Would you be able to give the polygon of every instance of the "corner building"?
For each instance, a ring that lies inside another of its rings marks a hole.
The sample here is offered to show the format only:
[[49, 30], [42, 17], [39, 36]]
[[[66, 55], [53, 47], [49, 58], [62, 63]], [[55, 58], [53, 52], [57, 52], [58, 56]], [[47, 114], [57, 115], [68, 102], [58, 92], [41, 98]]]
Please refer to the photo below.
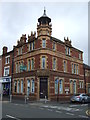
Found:
[[[71, 95], [85, 91], [84, 82], [83, 60], [83, 52], [73, 47], [68, 37], [64, 38], [64, 42], [56, 38], [52, 37], [52, 29], [51, 20], [46, 14], [46, 10], [44, 10], [44, 14], [38, 19], [37, 30], [37, 36], [36, 38], [36, 33], [31, 32], [31, 35], [28, 35], [28, 38], [26, 38], [26, 34], [22, 36], [18, 42], [17, 41], [17, 46], [14, 46], [14, 72], [12, 77], [13, 81], [12, 86], [12, 91], [13, 95], [20, 97], [24, 97], [26, 95], [28, 96], [30, 100], [39, 100], [46, 97], [49, 100], [68, 100]], [[80, 80], [82, 83], [82, 87], [80, 87]]]

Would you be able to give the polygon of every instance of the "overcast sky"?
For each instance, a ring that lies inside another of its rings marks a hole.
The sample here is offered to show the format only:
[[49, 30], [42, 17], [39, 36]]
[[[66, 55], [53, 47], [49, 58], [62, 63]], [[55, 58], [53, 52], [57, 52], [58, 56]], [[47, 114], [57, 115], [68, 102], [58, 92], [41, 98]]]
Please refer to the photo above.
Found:
[[1, 3], [0, 6], [0, 55], [2, 52], [2, 48], [3, 46], [7, 46], [9, 51], [13, 49], [13, 45], [15, 45], [17, 44], [17, 40], [21, 37], [22, 34], [27, 34], [27, 37], [31, 32], [32, 31], [37, 31], [37, 28], [38, 18], [43, 15], [44, 5], [46, 9], [46, 14], [51, 18], [52, 28], [52, 36], [64, 41], [64, 37], [69, 37], [72, 42], [72, 44], [74, 47], [79, 49], [83, 51], [84, 52], [83, 56], [84, 60], [84, 63], [88, 64], [88, 5], [87, 1], [86, 3], [83, 2], [79, 3], [72, 2], [74, 3], [69, 2], [65, 3], [67, 2], [61, 3], [63, 2], [47, 2], [49, 3], [41, 2], [37, 2], [39, 3], [33, 2], [35, 3], [29, 2], [17, 2], [13, 3], [7, 2], [9, 3]]

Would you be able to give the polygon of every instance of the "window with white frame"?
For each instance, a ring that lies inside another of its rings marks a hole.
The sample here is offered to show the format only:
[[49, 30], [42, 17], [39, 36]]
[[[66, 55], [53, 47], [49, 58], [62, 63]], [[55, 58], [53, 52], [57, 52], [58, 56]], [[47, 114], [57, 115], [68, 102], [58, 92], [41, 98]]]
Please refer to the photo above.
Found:
[[31, 81], [31, 93], [34, 93], [35, 89], [35, 83], [33, 78]]
[[45, 65], [46, 59], [44, 55], [42, 58], [42, 69], [45, 69]]
[[10, 62], [10, 56], [6, 56], [8, 57], [5, 57], [5, 64], [9, 64]]
[[42, 48], [46, 48], [46, 39], [42, 39]]
[[63, 92], [63, 83], [62, 79], [60, 79], [59, 84], [59, 94], [62, 94]]
[[17, 91], [17, 93], [20, 93], [20, 80], [18, 80]]
[[9, 70], [10, 66], [6, 67], [4, 67], [4, 76], [8, 76], [9, 74]]
[[83, 81], [79, 81], [79, 87], [82, 88], [84, 87], [84, 85]]
[[23, 80], [21, 80], [21, 93], [23, 93]]

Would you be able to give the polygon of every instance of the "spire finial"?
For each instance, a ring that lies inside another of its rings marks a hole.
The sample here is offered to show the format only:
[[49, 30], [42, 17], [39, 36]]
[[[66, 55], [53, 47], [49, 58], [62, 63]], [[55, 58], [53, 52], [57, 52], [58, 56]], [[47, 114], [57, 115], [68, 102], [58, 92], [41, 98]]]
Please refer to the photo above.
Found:
[[46, 16], [46, 10], [44, 6], [44, 14], [42, 14]]

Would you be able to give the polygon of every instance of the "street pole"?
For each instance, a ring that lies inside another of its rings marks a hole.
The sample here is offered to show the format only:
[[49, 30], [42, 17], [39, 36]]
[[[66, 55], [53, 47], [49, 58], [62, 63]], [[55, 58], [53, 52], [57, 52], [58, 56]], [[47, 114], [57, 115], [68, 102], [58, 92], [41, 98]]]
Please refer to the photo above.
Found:
[[3, 95], [1, 92], [1, 100], [2, 102]]
[[25, 94], [25, 105], [27, 102], [27, 96]]
[[12, 102], [12, 94], [10, 94], [10, 102]]
[[45, 97], [45, 104], [46, 102], [46, 95]]

